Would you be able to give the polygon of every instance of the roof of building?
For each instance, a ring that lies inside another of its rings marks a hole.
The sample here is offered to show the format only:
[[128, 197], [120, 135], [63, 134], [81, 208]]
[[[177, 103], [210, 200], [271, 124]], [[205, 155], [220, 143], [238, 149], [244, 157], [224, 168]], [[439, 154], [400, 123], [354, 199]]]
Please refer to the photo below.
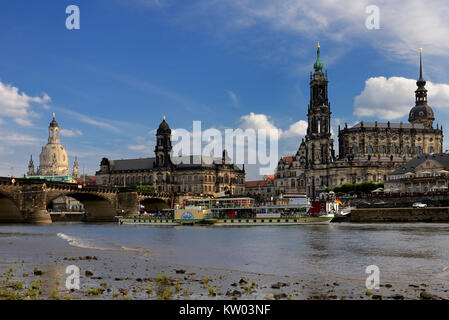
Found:
[[134, 159], [116, 160], [110, 161], [112, 171], [127, 171], [144, 170], [148, 170], [153, 169], [155, 164], [156, 160], [155, 158], [143, 158], [139, 159]]
[[267, 180], [259, 180], [255, 181], [246, 181], [245, 183], [245, 187], [248, 188], [255, 187], [259, 187], [266, 186], [267, 184]]
[[424, 125], [420, 123], [412, 125], [411, 123], [406, 123], [384, 122], [368, 122], [362, 121], [349, 128], [350, 129], [354, 129], [363, 127], [366, 128], [381, 128], [386, 129], [384, 128], [401, 129], [399, 128], [406, 129], [424, 129]]
[[157, 135], [170, 134], [171, 134], [171, 130], [168, 124], [165, 119], [165, 115], [163, 118], [163, 120], [160, 124], [157, 130]]
[[[176, 167], [178, 169], [187, 169], [211, 167], [222, 164], [222, 158], [212, 158], [208, 156], [184, 156], [180, 157], [171, 157], [172, 162]], [[124, 171], [140, 171], [151, 170], [155, 168], [156, 158], [142, 158], [140, 159], [135, 159], [113, 160], [109, 161], [111, 168], [111, 172]], [[232, 164], [231, 158], [227, 157], [226, 158], [225, 164]], [[233, 166], [235, 170], [241, 170], [238, 166], [234, 164]], [[108, 162], [103, 160], [102, 164]]]
[[441, 164], [444, 168], [445, 170], [449, 170], [449, 154], [445, 153], [441, 153], [441, 154], [424, 155], [414, 158], [390, 174], [391, 175], [400, 175], [409, 172], [415, 172], [415, 168], [427, 160], [432, 160], [436, 161]]
[[287, 157], [283, 157], [282, 160], [285, 163], [289, 165], [291, 165], [292, 161], [293, 163], [294, 157], [292, 156], [285, 156]]
[[409, 121], [428, 120], [433, 120], [435, 119], [433, 111], [431, 107], [426, 103], [425, 104], [417, 105], [413, 107], [410, 111], [409, 116]]

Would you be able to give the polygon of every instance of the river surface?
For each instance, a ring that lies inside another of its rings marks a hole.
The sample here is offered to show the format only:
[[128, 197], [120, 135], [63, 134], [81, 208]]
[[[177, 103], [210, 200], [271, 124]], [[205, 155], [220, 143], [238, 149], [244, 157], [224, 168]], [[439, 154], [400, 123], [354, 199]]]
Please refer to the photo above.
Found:
[[327, 225], [306, 226], [228, 227], [161, 227], [108, 224], [57, 223], [47, 226], [21, 225], [0, 225], [0, 267], [21, 262], [26, 265], [48, 265], [62, 262], [64, 258], [76, 256], [85, 253], [101, 256], [106, 254], [111, 260], [111, 271], [137, 255], [143, 259], [137, 260], [136, 265], [148, 259], [169, 265], [185, 266], [245, 273], [304, 279], [318, 279], [315, 281], [341, 280], [359, 284], [367, 279], [366, 266], [375, 265], [379, 268], [381, 282], [405, 287], [411, 284], [424, 284], [440, 289], [442, 297], [446, 295], [449, 282], [449, 224], [370, 224], [338, 223]]

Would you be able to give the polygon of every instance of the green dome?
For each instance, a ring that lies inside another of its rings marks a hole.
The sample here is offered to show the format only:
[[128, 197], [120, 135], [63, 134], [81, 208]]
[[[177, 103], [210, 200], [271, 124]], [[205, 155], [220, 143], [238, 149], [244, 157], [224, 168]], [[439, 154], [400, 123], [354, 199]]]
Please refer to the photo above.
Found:
[[320, 58], [320, 46], [318, 42], [317, 53], [317, 59], [314, 65], [315, 72], [322, 72], [324, 65]]

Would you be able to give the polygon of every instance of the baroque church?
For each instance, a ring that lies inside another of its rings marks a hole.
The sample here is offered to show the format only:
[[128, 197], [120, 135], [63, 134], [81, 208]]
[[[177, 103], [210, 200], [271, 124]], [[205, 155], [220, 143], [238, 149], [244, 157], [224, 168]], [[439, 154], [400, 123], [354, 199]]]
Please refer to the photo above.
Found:
[[39, 165], [36, 172], [32, 155], [31, 155], [28, 166], [28, 171], [26, 175], [27, 178], [36, 178], [66, 182], [75, 182], [75, 179], [79, 178], [79, 166], [77, 158], [75, 158], [72, 174], [70, 176], [67, 151], [64, 146], [61, 144], [60, 129], [59, 125], [55, 118], [55, 114], [53, 112], [53, 118], [48, 127], [48, 143], [42, 147], [39, 160], [40, 160]]
[[277, 194], [294, 193], [305, 193], [310, 197], [315, 197], [328, 188], [332, 188], [347, 183], [361, 183], [366, 181], [380, 183], [386, 181], [389, 174], [416, 156], [424, 154], [441, 153], [443, 146], [443, 128], [438, 126], [434, 128], [433, 123], [435, 119], [433, 111], [427, 102], [426, 82], [423, 77], [422, 68], [422, 49], [420, 53], [420, 68], [415, 95], [415, 105], [409, 112], [408, 123], [403, 123], [368, 121], [361, 121], [350, 128], [346, 123], [343, 129], [339, 125], [338, 134], [339, 154], [335, 156], [334, 142], [331, 136], [331, 112], [328, 94], [328, 79], [327, 72], [323, 72], [324, 65], [320, 58], [320, 47], [318, 43], [316, 63], [314, 65], [314, 72], [310, 74], [310, 102], [308, 108], [308, 127], [306, 137], [302, 141], [297, 152], [294, 156], [284, 157], [278, 162], [275, 178], [275, 183]]
[[155, 157], [139, 159], [113, 160], [103, 158], [100, 165], [100, 170], [96, 172], [97, 185], [120, 186], [146, 185], [154, 187], [157, 191], [197, 194], [210, 195], [221, 192], [227, 192], [232, 195], [243, 195], [245, 185], [245, 171], [234, 164], [224, 151], [221, 158], [214, 158], [202, 156], [194, 156], [172, 157], [171, 130], [164, 117], [156, 133]]

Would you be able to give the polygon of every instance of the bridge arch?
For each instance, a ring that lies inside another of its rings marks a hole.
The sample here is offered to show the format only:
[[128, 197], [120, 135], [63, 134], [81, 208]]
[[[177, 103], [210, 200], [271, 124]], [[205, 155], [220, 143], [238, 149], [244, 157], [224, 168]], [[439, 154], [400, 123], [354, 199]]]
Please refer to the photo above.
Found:
[[24, 221], [24, 217], [20, 210], [20, 204], [16, 201], [12, 195], [6, 192], [0, 190], [0, 223], [11, 223], [22, 222]]
[[152, 212], [157, 212], [164, 209], [169, 209], [170, 207], [168, 201], [160, 198], [156, 198], [152, 197], [150, 198], [144, 198], [139, 201], [140, 205], [140, 211], [145, 211], [149, 213]]
[[106, 197], [98, 194], [85, 192], [76, 192], [71, 191], [65, 192], [56, 193], [50, 197], [47, 198], [47, 208], [53, 201], [62, 196], [70, 197], [78, 201], [83, 204], [86, 212], [85, 219], [92, 222], [99, 221], [97, 222], [106, 221], [114, 221], [114, 217], [116, 216], [116, 208], [115, 203]]

